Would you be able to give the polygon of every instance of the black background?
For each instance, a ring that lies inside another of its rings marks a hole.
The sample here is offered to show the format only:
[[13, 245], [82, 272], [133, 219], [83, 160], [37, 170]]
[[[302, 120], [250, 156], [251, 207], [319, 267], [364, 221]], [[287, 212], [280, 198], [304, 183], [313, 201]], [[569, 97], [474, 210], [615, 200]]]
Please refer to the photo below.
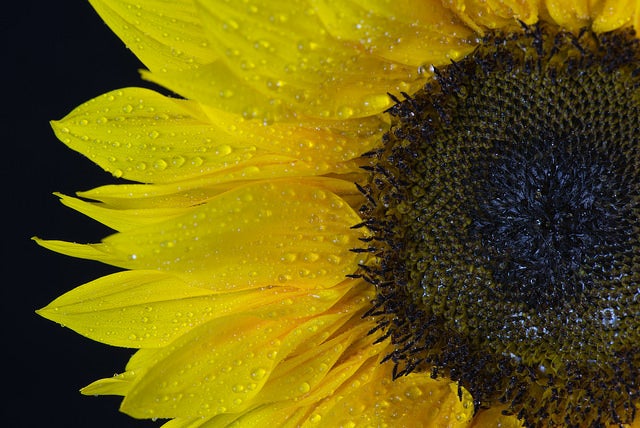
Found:
[[99, 344], [38, 316], [33, 312], [61, 294], [83, 283], [115, 270], [99, 263], [62, 256], [39, 247], [30, 238], [34, 236], [80, 242], [97, 242], [112, 231], [62, 206], [52, 192], [72, 193], [117, 181], [81, 155], [69, 149], [56, 139], [49, 125], [49, 120], [61, 118], [79, 104], [112, 89], [129, 86], [154, 87], [140, 79], [138, 71], [143, 66], [101, 20], [86, 1], [73, 0], [28, 2], [23, 0], [2, 8], [2, 101], [3, 107], [1, 135], [2, 223], [2, 346], [4, 375], [1, 427], [158, 427], [162, 422], [139, 421], [117, 411], [121, 397], [85, 397], [77, 391], [94, 380], [121, 372], [133, 351]]

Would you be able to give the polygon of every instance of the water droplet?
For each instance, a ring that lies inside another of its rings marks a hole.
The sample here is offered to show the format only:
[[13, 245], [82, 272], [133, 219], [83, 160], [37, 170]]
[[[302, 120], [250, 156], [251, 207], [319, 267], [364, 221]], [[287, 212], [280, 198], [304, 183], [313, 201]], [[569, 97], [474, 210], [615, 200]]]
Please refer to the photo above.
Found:
[[349, 106], [343, 106], [338, 109], [337, 113], [338, 117], [343, 118], [350, 118], [354, 113], [354, 109]]
[[158, 170], [164, 170], [167, 166], [167, 162], [162, 159], [159, 159], [154, 162], [153, 167]]
[[303, 268], [298, 272], [298, 273], [301, 278], [306, 278], [311, 276], [311, 272], [309, 269]]
[[112, 175], [117, 178], [121, 178], [123, 175], [123, 171], [119, 169], [117, 169], [112, 172]]
[[215, 148], [215, 153], [216, 155], [220, 155], [222, 156], [230, 154], [232, 151], [232, 150], [231, 146], [227, 145], [222, 145]]
[[171, 164], [176, 167], [178, 167], [182, 166], [185, 162], [185, 158], [182, 156], [176, 156], [171, 159]]
[[156, 139], [160, 135], [158, 131], [154, 130], [153, 130], [149, 132], [148, 136], [152, 139]]
[[123, 111], [127, 113], [129, 113], [133, 110], [133, 106], [132, 106], [129, 104], [127, 104], [127, 105], [123, 107]]
[[418, 387], [414, 385], [414, 386], [409, 387], [404, 393], [406, 397], [412, 400], [416, 400], [417, 399], [423, 395], [423, 391]]
[[340, 264], [342, 259], [339, 256], [335, 255], [331, 255], [327, 256], [327, 261], [332, 264], [336, 264], [334, 265]]
[[265, 376], [267, 372], [266, 369], [262, 368], [258, 368], [254, 370], [253, 370], [251, 374], [251, 377], [255, 380], [261, 380]]
[[282, 274], [278, 276], [278, 281], [282, 283], [286, 282], [290, 280], [291, 280], [291, 276], [292, 275]]
[[295, 253], [285, 253], [281, 258], [282, 261], [287, 262], [295, 262], [297, 258], [297, 254]]
[[232, 29], [236, 30], [239, 28], [239, 24], [234, 20], [232, 19], [228, 19], [223, 25], [223, 27], [225, 30]]
[[305, 393], [309, 392], [311, 388], [310, 389], [310, 384], [306, 382], [303, 382], [298, 388], [299, 391], [303, 393]]
[[320, 255], [316, 253], [311, 252], [304, 254], [304, 260], [308, 262], [313, 262], [317, 261], [320, 257]]

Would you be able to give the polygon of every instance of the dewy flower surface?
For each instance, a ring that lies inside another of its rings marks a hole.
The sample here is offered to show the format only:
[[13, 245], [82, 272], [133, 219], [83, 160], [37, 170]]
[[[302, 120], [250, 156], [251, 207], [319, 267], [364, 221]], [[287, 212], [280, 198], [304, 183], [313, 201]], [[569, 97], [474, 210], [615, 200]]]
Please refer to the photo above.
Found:
[[[138, 183], [109, 185], [59, 198], [63, 203], [117, 231], [96, 245], [38, 239], [42, 246], [67, 255], [100, 261], [124, 269], [71, 290], [38, 313], [105, 344], [139, 349], [121, 373], [83, 388], [85, 395], [123, 395], [121, 410], [133, 417], [167, 419], [165, 427], [280, 426], [501, 427], [534, 426], [640, 426], [638, 416], [638, 265], [640, 74], [638, 39], [633, 30], [640, 28], [639, 0], [447, 1], [165, 1], [92, 0], [95, 10], [147, 67], [142, 76], [176, 94], [170, 97], [142, 88], [115, 89], [80, 106], [52, 126], [59, 139], [117, 177]], [[510, 111], [549, 112], [534, 101], [549, 94], [562, 129], [575, 124], [563, 140], [518, 121], [509, 130], [528, 137], [515, 144], [502, 129]], [[504, 319], [504, 329], [497, 328], [491, 313], [460, 305], [488, 298], [483, 289], [508, 297], [505, 307], [528, 329], [533, 345], [509, 329], [515, 318]], [[524, 94], [507, 106], [505, 97], [482, 109], [456, 108], [512, 86]], [[612, 303], [591, 323], [591, 289], [604, 290], [596, 296]], [[529, 221], [540, 205], [548, 225], [529, 231]], [[607, 118], [600, 117], [592, 93], [606, 93]], [[590, 326], [577, 336], [559, 334], [570, 322]], [[604, 379], [586, 387], [580, 379], [601, 373]], [[563, 232], [575, 216], [580, 219], [569, 235]], [[469, 71], [486, 73], [476, 86]], [[574, 110], [588, 116], [579, 128]]]

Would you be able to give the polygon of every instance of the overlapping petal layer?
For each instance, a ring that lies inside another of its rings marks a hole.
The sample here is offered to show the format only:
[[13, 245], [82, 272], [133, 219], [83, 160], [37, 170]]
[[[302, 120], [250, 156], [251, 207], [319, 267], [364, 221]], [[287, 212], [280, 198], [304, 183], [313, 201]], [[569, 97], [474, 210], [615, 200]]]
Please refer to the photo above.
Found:
[[371, 325], [358, 319], [368, 302], [359, 287], [351, 284], [349, 293], [331, 309], [305, 318], [282, 316], [256, 319], [246, 315], [223, 316], [200, 327], [194, 328], [170, 346], [155, 351], [149, 350], [139, 351], [129, 364], [126, 372], [113, 378], [99, 381], [84, 389], [85, 394], [126, 394], [123, 409], [129, 413], [142, 417], [162, 416], [164, 412], [179, 418], [166, 426], [226, 426], [233, 423], [259, 427], [267, 421], [282, 426], [375, 426], [387, 424], [391, 426], [467, 426], [473, 413], [470, 396], [462, 390], [463, 400], [459, 400], [457, 386], [445, 381], [437, 381], [421, 375], [411, 375], [395, 382], [390, 380], [390, 367], [380, 370], [379, 359], [385, 345], [372, 346], [369, 340], [363, 339]]
[[192, 69], [215, 60], [217, 56], [210, 44], [198, 15], [198, 9], [192, 0], [167, 1], [163, 0], [146, 0], [142, 3], [124, 0], [89, 0], [99, 15], [149, 69], [167, 71], [171, 70], [180, 71]]
[[[186, 5], [162, 6], [163, 14], [156, 13], [159, 1], [150, 2], [141, 7], [139, 3], [126, 1], [112, 2], [94, 0], [93, 4], [105, 20], [151, 70], [144, 76], [188, 98], [246, 117], [269, 120], [305, 116], [338, 118], [361, 117], [379, 113], [392, 104], [386, 93], [412, 92], [424, 83], [426, 77], [415, 64], [441, 63], [471, 50], [473, 34], [451, 12], [439, 5], [426, 5], [418, 9], [409, 1], [390, 6], [389, 2], [351, 3], [337, 16], [326, 3], [298, 1], [291, 2], [255, 1], [246, 4], [198, 2]], [[170, 20], [174, 7], [182, 9], [176, 22]], [[153, 18], [141, 29], [134, 24], [149, 16]], [[154, 46], [159, 46], [160, 55], [148, 56]], [[179, 39], [179, 45], [173, 49], [168, 48], [172, 39]], [[210, 47], [208, 56], [199, 52], [205, 47]]]
[[312, 288], [326, 288], [340, 282], [363, 261], [360, 255], [349, 250], [358, 246], [358, 239], [364, 236], [362, 229], [350, 228], [361, 220], [348, 204], [332, 193], [291, 181], [283, 180], [237, 187], [182, 215], [163, 222], [109, 236], [102, 243], [85, 245], [55, 241], [41, 241], [42, 245], [55, 251], [76, 257], [92, 259], [129, 269], [155, 269], [169, 272], [191, 284], [215, 290], [240, 290], [272, 285], [293, 284], [297, 287]]
[[191, 101], [168, 98], [150, 90], [139, 88], [127, 88], [105, 94], [80, 106], [63, 119], [52, 124], [56, 134], [66, 145], [82, 153], [115, 176], [142, 182], [171, 183], [191, 179], [207, 179], [212, 184], [239, 178], [268, 178], [280, 175], [316, 175], [357, 170], [351, 160], [372, 149], [383, 133], [384, 121], [374, 117], [358, 121], [332, 121], [319, 119], [275, 124], [269, 127]]
[[227, 293], [220, 293], [213, 290], [191, 286], [172, 275], [156, 271], [137, 270], [117, 273], [93, 281], [75, 289], [56, 299], [46, 308], [39, 311], [40, 315], [60, 323], [92, 339], [116, 346], [136, 348], [152, 348], [164, 346], [193, 328], [214, 319], [242, 314], [269, 319], [310, 316], [326, 310], [338, 301], [353, 286], [347, 281], [330, 289], [308, 290], [290, 287], [270, 287]]

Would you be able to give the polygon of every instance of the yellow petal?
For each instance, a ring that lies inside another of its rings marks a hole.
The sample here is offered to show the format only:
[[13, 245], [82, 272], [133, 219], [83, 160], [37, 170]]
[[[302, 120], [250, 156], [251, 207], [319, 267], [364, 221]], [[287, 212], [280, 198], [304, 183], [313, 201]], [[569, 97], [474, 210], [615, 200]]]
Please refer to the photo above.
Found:
[[186, 73], [152, 73], [147, 77], [184, 96], [218, 108], [250, 117], [270, 120], [304, 116], [340, 118], [361, 117], [379, 113], [392, 104], [386, 92], [413, 92], [424, 80], [415, 67], [393, 62], [364, 51], [364, 46], [337, 40], [327, 33], [314, 10], [301, 0], [283, 3], [264, 0], [255, 0], [247, 3], [219, 3], [199, 2], [202, 20], [214, 47], [220, 55], [219, 61]]
[[452, 9], [462, 21], [479, 34], [483, 34], [486, 29], [497, 29], [513, 27], [518, 25], [516, 20], [520, 20], [528, 24], [534, 24], [538, 19], [538, 1], [504, 0], [489, 0], [485, 1], [469, 0], [446, 0], [445, 4]]
[[[139, 416], [161, 415], [182, 417], [187, 427], [193, 415], [207, 417], [226, 412], [243, 411], [273, 402], [275, 397], [262, 387], [290, 372], [292, 365], [285, 363], [305, 351], [317, 348], [340, 329], [345, 332], [340, 337], [358, 336], [344, 321], [354, 321], [363, 328], [360, 317], [368, 305], [371, 286], [360, 281], [358, 286], [349, 283], [344, 289], [351, 292], [324, 314], [299, 319], [291, 318], [311, 313], [301, 307], [317, 303], [300, 301], [291, 304], [298, 309], [277, 313], [269, 319], [252, 317], [245, 314], [227, 315], [195, 327], [166, 347], [140, 350], [129, 361], [126, 372], [91, 384], [81, 390], [85, 394], [117, 394], [126, 396], [123, 406], [125, 412]], [[347, 352], [345, 348], [340, 349], [339, 339], [333, 339], [331, 352]], [[305, 395], [304, 379], [299, 379], [295, 394]], [[220, 415], [214, 420], [234, 420], [242, 415]], [[324, 372], [331, 366], [316, 365]], [[377, 353], [367, 346], [367, 352]], [[191, 400], [181, 400], [185, 396], [190, 396]], [[307, 381], [313, 377], [306, 372]], [[331, 362], [330, 355], [325, 361]], [[336, 377], [330, 376], [333, 383]]]
[[611, 31], [629, 24], [633, 24], [635, 18], [637, 23], [638, 10], [640, 7], [640, 3], [636, 0], [581, 0], [577, 1], [561, 0], [546, 0], [545, 4], [550, 17], [558, 24], [572, 31], [577, 32], [582, 28], [591, 26], [597, 32], [602, 32]]
[[115, 176], [137, 181], [161, 183], [174, 181], [197, 176], [238, 163], [247, 155], [251, 157], [256, 150], [255, 146], [244, 147], [224, 130], [212, 123], [195, 102], [168, 98], [150, 90], [139, 88], [127, 88], [108, 93], [87, 102], [75, 109], [63, 119], [52, 124], [57, 136], [71, 148], [82, 153]]
[[[200, 428], [214, 425], [208, 425], [208, 422], [210, 419], [198, 417], [194, 418], [182, 418], [172, 419], [167, 422], [163, 424], [161, 428]], [[226, 426], [229, 424], [220, 424], [218, 426]]]
[[165, 1], [161, 0], [132, 1], [126, 0], [90, 0], [91, 4], [108, 26], [115, 32], [146, 66], [153, 70], [182, 70], [194, 68], [214, 60], [217, 56], [211, 47], [200, 22], [194, 2], [190, 0]]
[[178, 417], [207, 416], [229, 412], [240, 412], [252, 407], [256, 401], [269, 400], [259, 397], [262, 387], [268, 380], [273, 367], [293, 350], [310, 334], [320, 334], [325, 329], [335, 329], [347, 315], [338, 313], [314, 317], [305, 323], [285, 319], [274, 321], [242, 316], [232, 316], [214, 320], [185, 334], [169, 347], [160, 349], [157, 355], [158, 359], [128, 392], [122, 404], [122, 411], [136, 417]]
[[[179, 182], [160, 185], [142, 185], [136, 184], [108, 185], [77, 193], [81, 197], [103, 203], [105, 208], [121, 210], [164, 209], [179, 209], [203, 204], [220, 194], [236, 187], [252, 183], [251, 176], [246, 178], [246, 182], [219, 182], [205, 178], [196, 178]], [[304, 177], [296, 178], [297, 182], [327, 190], [347, 200], [362, 196], [353, 183], [362, 179], [362, 170], [358, 168], [360, 173], [354, 177], [346, 176], [342, 179], [337, 179], [325, 177]], [[349, 203], [353, 206], [360, 206], [360, 203]], [[258, 178], [264, 178], [261, 173]]]
[[349, 228], [360, 222], [359, 217], [343, 200], [331, 193], [294, 182], [281, 181], [272, 183], [259, 183], [234, 189], [220, 195], [186, 215], [161, 223], [112, 235], [99, 244], [85, 245], [48, 241], [38, 243], [52, 250], [76, 257], [93, 259], [128, 269], [153, 269], [170, 271], [192, 284], [217, 290], [241, 289], [284, 284], [307, 288], [325, 288], [341, 282], [347, 274], [353, 273], [363, 258], [349, 249], [360, 246], [358, 240], [364, 231]]
[[[324, 63], [318, 58], [313, 58], [321, 64], [314, 64], [311, 59], [300, 59], [302, 70], [287, 71], [282, 61], [275, 58], [258, 62], [263, 67], [272, 66], [275, 70], [254, 70], [244, 75], [219, 61], [187, 72], [161, 73], [142, 73], [145, 79], [166, 87], [185, 97], [224, 111], [228, 111], [248, 119], [256, 119], [262, 124], [308, 117], [338, 119], [358, 118], [381, 113], [393, 104], [387, 93], [414, 92], [424, 84], [427, 76], [417, 68], [394, 64], [357, 52], [347, 52], [352, 56], [346, 57], [342, 46], [337, 53], [324, 51], [324, 56], [331, 56], [329, 63]], [[302, 79], [319, 75], [324, 77], [308, 82]]]
[[212, 319], [239, 313], [251, 314], [263, 318], [271, 318], [299, 316], [310, 316], [328, 309], [338, 301], [351, 286], [347, 282], [331, 289], [309, 291], [280, 287], [223, 294], [216, 294], [210, 290], [190, 286], [175, 277], [154, 271], [127, 271], [106, 276], [76, 288], [51, 302], [48, 306], [38, 311], [40, 315], [72, 329], [94, 340], [112, 345], [135, 348], [164, 346], [191, 329]]
[[[96, 340], [118, 346], [160, 346], [190, 327], [188, 323], [197, 323], [203, 315], [201, 307], [194, 308], [194, 300], [198, 303], [198, 297], [211, 297], [212, 291], [189, 286], [175, 277], [160, 272], [140, 270], [113, 274], [103, 277], [79, 287], [57, 298], [46, 307], [38, 311], [39, 315], [73, 329], [79, 333]], [[183, 319], [176, 318], [176, 313], [181, 311], [179, 302], [183, 302], [185, 308], [184, 312], [192, 315]], [[165, 326], [158, 329], [158, 324]]]
[[[201, 425], [204, 428], [228, 427], [257, 428], [271, 427], [286, 428], [296, 428], [300, 427], [300, 422], [305, 416], [303, 408], [296, 408], [290, 403], [277, 402], [263, 405], [238, 415], [238, 414], [217, 415]], [[165, 427], [169, 428], [175, 427]]]
[[469, 428], [493, 428], [497, 427], [506, 428], [522, 428], [524, 423], [515, 416], [506, 416], [501, 413], [503, 409], [502, 407], [492, 407], [494, 408], [480, 410], [477, 415], [473, 418], [473, 422]]
[[342, 2], [338, 8], [334, 2], [323, 0], [313, 0], [312, 3], [326, 28], [336, 38], [360, 45], [368, 52], [390, 60], [414, 66], [429, 65], [441, 65], [468, 53], [473, 47], [472, 41], [474, 37], [472, 30], [457, 19], [453, 13], [438, 2], [418, 2], [411, 0], [390, 1], [380, 0], [373, 1], [351, 0]]
[[57, 193], [56, 194], [64, 205], [88, 216], [117, 231], [124, 231], [150, 225], [168, 220], [184, 214], [191, 210], [188, 208], [157, 208], [135, 209], [127, 210], [107, 208], [102, 204], [88, 202], [80, 199]]
[[299, 173], [320, 174], [340, 171], [340, 163], [348, 161], [371, 149], [384, 131], [384, 124], [380, 119], [370, 118], [360, 122], [315, 120], [311, 121], [282, 123], [266, 126], [221, 111], [203, 107], [194, 102], [169, 98], [152, 91], [140, 88], [126, 88], [105, 94], [81, 105], [60, 121], [52, 123], [57, 136], [71, 148], [80, 152], [117, 177], [143, 182], [164, 183], [210, 176], [210, 182], [227, 181], [252, 169], [259, 169], [252, 175], [266, 174], [269, 164], [273, 165], [270, 176], [291, 175], [297, 168], [289, 166], [296, 163], [307, 166]]
[[339, 426], [368, 427], [384, 426], [401, 428], [440, 427], [467, 427], [473, 416], [473, 405], [470, 395], [464, 390], [461, 401], [458, 395], [457, 385], [449, 381], [432, 379], [426, 374], [412, 374], [392, 381], [389, 364], [381, 366], [375, 361], [368, 361], [353, 377], [351, 382], [347, 382], [316, 408], [302, 427]]
[[[373, 327], [370, 323], [360, 322], [358, 325], [328, 341], [311, 347], [305, 345], [301, 352], [296, 352], [294, 356], [276, 367], [263, 391], [265, 396], [277, 401], [298, 400], [310, 401], [304, 397], [308, 392], [314, 397], [313, 401], [316, 402], [323, 398], [316, 389], [324, 390], [325, 382], [340, 379], [337, 373], [341, 369], [330, 370], [350, 345], [359, 339], [367, 336], [367, 332]], [[366, 342], [373, 352], [373, 337]]]
[[[294, 322], [276, 322], [237, 315], [216, 319], [190, 330], [167, 347], [157, 349], [150, 364], [135, 370], [136, 380], [128, 386], [121, 410], [132, 416], [141, 418], [206, 416], [231, 410], [237, 410], [243, 407], [243, 398], [253, 396], [264, 382], [273, 365], [281, 344], [279, 338], [284, 338], [294, 326]], [[105, 389], [104, 379], [84, 388], [83, 393], [88, 394]], [[249, 383], [253, 384], [248, 393], [244, 395]]]
[[599, 2], [598, 6], [592, 14], [592, 28], [597, 32], [608, 32], [625, 26], [629, 24], [634, 25], [636, 29], [639, 29], [637, 20], [640, 13], [640, 1], [636, 0], [605, 0]]
[[116, 377], [112, 377], [114, 378], [102, 379], [93, 383], [85, 388], [81, 389], [81, 393], [88, 395], [117, 395], [124, 396], [130, 389], [131, 384], [129, 381]]

